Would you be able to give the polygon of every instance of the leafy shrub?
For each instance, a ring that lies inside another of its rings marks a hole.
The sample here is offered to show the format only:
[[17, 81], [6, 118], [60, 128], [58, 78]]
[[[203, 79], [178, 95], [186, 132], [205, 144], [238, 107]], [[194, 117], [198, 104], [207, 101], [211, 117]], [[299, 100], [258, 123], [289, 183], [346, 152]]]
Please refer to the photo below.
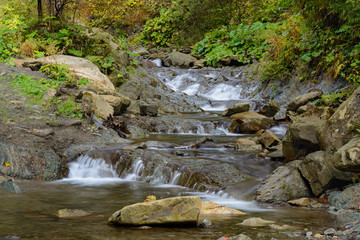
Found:
[[194, 45], [193, 53], [206, 57], [208, 63], [216, 66], [218, 61], [222, 58], [230, 56], [236, 56], [240, 64], [246, 64], [250, 63], [252, 59], [260, 59], [269, 48], [268, 41], [266, 37], [266, 34], [271, 23], [266, 23], [256, 22], [249, 25], [241, 24], [237, 26], [223, 27], [212, 31], [207, 34], [203, 40]]

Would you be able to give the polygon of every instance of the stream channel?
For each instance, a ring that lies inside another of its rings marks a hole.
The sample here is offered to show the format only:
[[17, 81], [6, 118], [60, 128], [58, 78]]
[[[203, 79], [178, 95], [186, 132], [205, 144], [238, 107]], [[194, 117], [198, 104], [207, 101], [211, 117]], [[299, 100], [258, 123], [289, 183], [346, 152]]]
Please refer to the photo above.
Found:
[[[245, 174], [254, 178], [226, 191], [200, 191], [195, 185], [189, 188], [177, 185], [182, 171], [174, 171], [168, 179], [155, 172], [153, 176], [145, 176], [141, 159], [136, 160], [129, 169], [119, 174], [102, 158], [93, 159], [86, 155], [81, 156], [69, 165], [69, 176], [62, 180], [51, 182], [23, 182], [19, 183], [25, 192], [17, 195], [4, 192], [0, 195], [1, 210], [0, 219], [0, 239], [173, 239], [217, 239], [223, 236], [233, 236], [242, 233], [254, 239], [305, 239], [306, 232], [320, 233], [328, 228], [342, 226], [343, 220], [325, 210], [319, 210], [262, 204], [252, 201], [257, 186], [269, 173], [282, 164], [257, 156], [258, 153], [241, 152], [225, 146], [235, 143], [238, 138], [253, 136], [249, 135], [231, 134], [226, 130], [231, 120], [221, 117], [221, 111], [235, 102], [250, 102], [254, 111], [263, 99], [251, 97], [257, 86], [250, 86], [242, 79], [246, 79], [241, 72], [221, 70], [191, 70], [159, 68], [156, 74], [160, 80], [177, 94], [202, 97], [209, 100], [207, 104], [200, 106], [206, 111], [199, 113], [185, 113], [176, 117], [197, 123], [197, 127], [190, 131], [179, 127], [175, 133], [155, 133], [140, 139], [132, 139], [133, 144], [145, 143], [148, 147], [144, 151], [151, 151], [172, 158], [197, 160], [206, 159], [215, 163], [230, 163]], [[215, 216], [211, 218], [214, 227], [209, 229], [139, 228], [115, 227], [107, 225], [107, 219], [116, 211], [127, 205], [143, 201], [149, 195], [156, 195], [157, 199], [176, 196], [195, 195], [199, 196], [205, 201], [211, 201], [240, 210], [248, 214], [243, 216]], [[257, 217], [275, 221], [277, 225], [290, 225], [292, 229], [278, 230], [268, 227], [248, 227], [237, 224], [250, 217]], [[64, 208], [81, 209], [91, 213], [89, 216], [78, 218], [60, 218], [56, 216], [57, 211]], [[211, 137], [213, 142], [197, 149], [187, 147], [204, 136]], [[271, 128], [279, 137], [284, 136], [287, 125], [282, 125]], [[180, 150], [182, 157], [173, 153]], [[118, 146], [111, 146], [112, 152]]]

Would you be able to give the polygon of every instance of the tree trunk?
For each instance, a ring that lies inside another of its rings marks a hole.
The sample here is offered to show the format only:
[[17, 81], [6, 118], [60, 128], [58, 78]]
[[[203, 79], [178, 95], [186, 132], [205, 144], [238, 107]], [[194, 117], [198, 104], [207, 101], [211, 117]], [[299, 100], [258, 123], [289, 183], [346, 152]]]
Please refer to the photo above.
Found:
[[43, 16], [42, 11], [42, 0], [38, 0], [37, 3], [38, 17], [40, 20]]

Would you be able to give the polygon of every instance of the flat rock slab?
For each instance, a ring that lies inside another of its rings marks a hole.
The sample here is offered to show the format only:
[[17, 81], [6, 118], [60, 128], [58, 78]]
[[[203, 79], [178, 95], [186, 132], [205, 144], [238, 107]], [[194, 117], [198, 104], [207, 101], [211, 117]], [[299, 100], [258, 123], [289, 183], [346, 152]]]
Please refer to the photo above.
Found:
[[108, 219], [108, 223], [112, 225], [129, 226], [140, 226], [144, 225], [151, 226], [162, 226], [185, 227], [197, 227], [202, 204], [202, 202], [199, 197], [193, 196], [183, 196], [181, 197], [176, 197], [153, 201], [135, 204], [127, 206], [116, 212]]

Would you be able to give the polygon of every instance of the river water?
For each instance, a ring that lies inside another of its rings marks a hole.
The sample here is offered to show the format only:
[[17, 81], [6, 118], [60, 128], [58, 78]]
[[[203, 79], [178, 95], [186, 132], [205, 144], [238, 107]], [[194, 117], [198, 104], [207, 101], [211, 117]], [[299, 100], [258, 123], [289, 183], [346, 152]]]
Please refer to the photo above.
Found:
[[[209, 99], [209, 104], [202, 106], [208, 112], [200, 113], [184, 113], [181, 117], [187, 120], [199, 122], [198, 127], [190, 132], [180, 129], [175, 133], [156, 133], [142, 139], [133, 139], [133, 144], [146, 143], [148, 147], [147, 151], [152, 151], [172, 157], [171, 152], [179, 150], [192, 159], [208, 159], [215, 162], [231, 164], [256, 180], [244, 182], [231, 192], [200, 192], [193, 188], [187, 188], [177, 185], [181, 172], [173, 172], [171, 178], [166, 180], [160, 176], [153, 176], [150, 180], [143, 175], [143, 167], [141, 159], [135, 162], [129, 170], [119, 176], [110, 164], [100, 158], [94, 159], [84, 155], [69, 165], [70, 172], [67, 178], [53, 182], [23, 182], [19, 184], [25, 192], [18, 195], [2, 191], [0, 197], [0, 240], [7, 239], [217, 239], [223, 236], [230, 236], [242, 233], [254, 239], [303, 239], [308, 231], [319, 233], [330, 227], [342, 226], [343, 221], [327, 211], [292, 207], [277, 207], [273, 205], [259, 204], [251, 200], [257, 185], [272, 171], [281, 164], [259, 157], [254, 153], [241, 152], [225, 147], [228, 143], [234, 143], [238, 138], [250, 136], [231, 134], [226, 130], [230, 120], [221, 117], [219, 112], [234, 102], [251, 102], [253, 110], [261, 100], [251, 98], [251, 93], [257, 86], [247, 86], [244, 82], [243, 74], [234, 72], [204, 71], [173, 69], [159, 69], [158, 76], [167, 86], [178, 93], [185, 93], [189, 95], [198, 95]], [[158, 199], [176, 196], [194, 195], [199, 196], [205, 201], [211, 201], [244, 211], [248, 215], [242, 216], [212, 216], [213, 227], [209, 229], [139, 228], [128, 228], [108, 226], [107, 219], [116, 211], [127, 205], [143, 201], [149, 195], [155, 195]], [[292, 229], [278, 230], [268, 227], [246, 227], [238, 224], [250, 217], [257, 217], [275, 221], [277, 225], [290, 225]], [[85, 217], [64, 219], [57, 217], [57, 211], [64, 208], [81, 209], [92, 214]], [[207, 135], [213, 139], [212, 144], [198, 149], [191, 149], [186, 146]], [[271, 129], [281, 138], [285, 133], [286, 125], [279, 125]], [[211, 130], [206, 125], [217, 122]]]

